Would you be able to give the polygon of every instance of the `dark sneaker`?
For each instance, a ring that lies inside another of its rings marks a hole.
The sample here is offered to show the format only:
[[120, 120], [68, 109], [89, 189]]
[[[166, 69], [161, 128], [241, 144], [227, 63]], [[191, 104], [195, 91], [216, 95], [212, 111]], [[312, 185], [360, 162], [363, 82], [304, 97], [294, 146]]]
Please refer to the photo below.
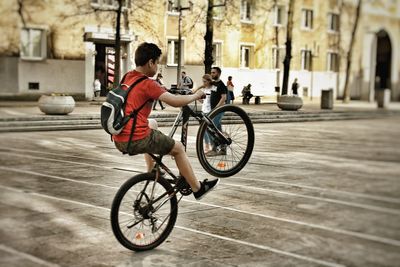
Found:
[[218, 184], [220, 180], [221, 179], [217, 179], [209, 181], [206, 178], [203, 182], [199, 182], [201, 183], [201, 187], [199, 191], [193, 193], [196, 200], [200, 200], [209, 192], [215, 188]]

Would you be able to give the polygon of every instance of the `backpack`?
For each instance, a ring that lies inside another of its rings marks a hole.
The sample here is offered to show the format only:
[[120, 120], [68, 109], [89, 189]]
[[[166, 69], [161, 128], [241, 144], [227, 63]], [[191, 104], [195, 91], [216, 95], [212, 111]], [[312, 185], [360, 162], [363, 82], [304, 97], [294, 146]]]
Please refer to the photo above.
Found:
[[145, 105], [147, 101], [140, 107], [129, 114], [125, 115], [124, 112], [128, 95], [131, 90], [139, 83], [148, 77], [142, 77], [137, 80], [130, 86], [125, 90], [121, 88], [126, 85], [122, 84], [123, 81], [126, 75], [125, 75], [118, 86], [109, 92], [107, 95], [106, 101], [102, 104], [100, 117], [101, 121], [101, 125], [106, 132], [111, 135], [117, 135], [123, 130], [124, 126], [128, 123], [130, 119], [133, 119], [133, 123], [130, 137], [128, 145], [128, 151], [136, 124], [136, 120], [137, 114]]
[[188, 88], [191, 89], [193, 88], [193, 82], [191, 78], [187, 76], [185, 76], [185, 78], [186, 82], [188, 78], [190, 83], [189, 85], [188, 83]]

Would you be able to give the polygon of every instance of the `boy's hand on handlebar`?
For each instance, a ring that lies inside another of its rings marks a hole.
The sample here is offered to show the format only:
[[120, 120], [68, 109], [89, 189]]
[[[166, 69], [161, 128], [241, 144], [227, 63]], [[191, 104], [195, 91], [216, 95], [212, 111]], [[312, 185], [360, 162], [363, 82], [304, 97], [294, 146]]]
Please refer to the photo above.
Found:
[[201, 89], [200, 89], [196, 91], [194, 95], [196, 96], [196, 100], [199, 99], [203, 98], [205, 95], [204, 91]]

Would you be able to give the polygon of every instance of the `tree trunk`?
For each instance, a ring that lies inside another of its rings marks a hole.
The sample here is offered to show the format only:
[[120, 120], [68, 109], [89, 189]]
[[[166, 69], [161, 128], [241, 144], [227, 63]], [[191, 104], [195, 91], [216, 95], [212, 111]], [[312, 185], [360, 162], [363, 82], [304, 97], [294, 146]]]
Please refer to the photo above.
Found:
[[117, 18], [116, 23], [116, 28], [115, 47], [115, 57], [114, 62], [115, 60], [114, 79], [114, 87], [118, 86], [120, 78], [120, 71], [121, 51], [121, 47], [120, 28], [121, 21], [122, 5], [122, 0], [118, 0]]
[[344, 0], [341, 0], [339, 5], [338, 24], [338, 30], [337, 43], [336, 45], [338, 53], [338, 60], [337, 65], [338, 65], [337, 69], [336, 84], [336, 94], [337, 98], [339, 96], [340, 84], [340, 79], [342, 56], [341, 42], [342, 36], [341, 38], [342, 32], [341, 33], [342, 28], [342, 24], [341, 26], [342, 18], [342, 14], [344, 7]]
[[350, 73], [351, 65], [352, 53], [355, 39], [355, 35], [357, 30], [358, 23], [360, 15], [361, 6], [362, 4], [362, 0], [359, 0], [357, 6], [355, 20], [353, 27], [351, 36], [349, 49], [347, 54], [346, 69], [345, 80], [344, 87], [343, 102], [347, 104], [350, 100], [350, 88], [348, 85]]
[[212, 53], [213, 51], [213, 5], [214, 0], [208, 0], [208, 4], [206, 22], [206, 32], [204, 38], [205, 42], [204, 63], [205, 69], [205, 73], [211, 74], [211, 68], [214, 61]]
[[285, 58], [283, 62], [284, 66], [283, 82], [282, 89], [282, 95], [287, 95], [288, 91], [288, 84], [290, 68], [290, 63], [292, 56], [291, 57], [292, 39], [293, 19], [294, 4], [295, 0], [290, 0], [289, 4], [288, 15], [287, 29], [286, 46], [286, 51]]

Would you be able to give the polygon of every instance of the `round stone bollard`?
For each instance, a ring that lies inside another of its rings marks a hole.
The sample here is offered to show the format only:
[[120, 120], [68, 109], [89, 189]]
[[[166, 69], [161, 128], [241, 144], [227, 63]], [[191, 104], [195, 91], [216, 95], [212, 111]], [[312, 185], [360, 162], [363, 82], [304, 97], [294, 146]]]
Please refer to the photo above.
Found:
[[283, 96], [278, 96], [278, 100], [277, 103], [278, 107], [282, 110], [295, 111], [299, 109], [303, 106], [303, 103], [302, 98], [301, 98], [297, 96], [285, 95], [281, 95]]
[[72, 96], [63, 96], [53, 95], [49, 96], [47, 95], [43, 95], [39, 98], [38, 105], [40, 110], [44, 113], [48, 115], [65, 115], [70, 113], [74, 110], [75, 104], [75, 102]]

